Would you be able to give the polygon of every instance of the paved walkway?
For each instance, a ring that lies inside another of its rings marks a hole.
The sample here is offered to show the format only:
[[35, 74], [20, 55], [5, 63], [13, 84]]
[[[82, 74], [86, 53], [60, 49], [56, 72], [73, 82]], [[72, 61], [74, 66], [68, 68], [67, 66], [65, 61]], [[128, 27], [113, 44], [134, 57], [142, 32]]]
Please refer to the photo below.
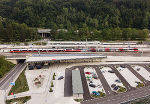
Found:
[[31, 92], [27, 91], [28, 92], [24, 92], [12, 95], [7, 96], [7, 100], [14, 99], [14, 98], [18, 98], [22, 97], [31, 96]]
[[0, 90], [0, 104], [5, 104], [5, 101], [4, 103], [5, 99], [5, 90]]

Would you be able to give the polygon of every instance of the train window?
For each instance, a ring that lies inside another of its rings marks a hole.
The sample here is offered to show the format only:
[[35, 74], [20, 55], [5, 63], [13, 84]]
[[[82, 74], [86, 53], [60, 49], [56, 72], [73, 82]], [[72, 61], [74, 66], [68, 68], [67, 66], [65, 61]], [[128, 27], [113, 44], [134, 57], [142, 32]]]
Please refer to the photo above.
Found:
[[18, 50], [12, 50], [15, 51], [20, 51]]

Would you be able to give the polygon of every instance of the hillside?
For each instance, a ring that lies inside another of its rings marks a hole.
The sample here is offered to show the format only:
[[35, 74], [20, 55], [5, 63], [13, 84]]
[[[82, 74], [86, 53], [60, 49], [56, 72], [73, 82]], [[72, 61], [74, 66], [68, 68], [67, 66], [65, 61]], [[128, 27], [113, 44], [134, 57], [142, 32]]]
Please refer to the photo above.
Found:
[[[49, 28], [54, 30], [52, 33], [53, 37], [51, 38], [54, 40], [58, 39], [67, 40], [84, 40], [87, 38], [92, 41], [94, 36], [94, 40], [143, 40], [148, 35], [144, 32], [138, 30], [149, 29], [150, 29], [150, 0], [1, 0], [0, 3], [0, 15], [4, 18], [8, 18], [22, 24], [23, 23], [24, 23], [31, 27], [42, 28]], [[55, 31], [57, 29], [65, 29], [69, 30], [69, 33], [60, 33], [60, 34]], [[113, 31], [114, 27], [118, 32], [115, 36], [111, 35]], [[76, 30], [80, 30], [80, 33], [75, 33]], [[131, 30], [132, 32], [131, 34], [130, 32]], [[105, 33], [104, 37], [103, 33]], [[129, 34], [125, 34], [128, 33], [129, 32]]]
[[6, 61], [4, 57], [0, 56], [0, 78], [1, 78], [14, 67], [14, 64], [10, 62]]

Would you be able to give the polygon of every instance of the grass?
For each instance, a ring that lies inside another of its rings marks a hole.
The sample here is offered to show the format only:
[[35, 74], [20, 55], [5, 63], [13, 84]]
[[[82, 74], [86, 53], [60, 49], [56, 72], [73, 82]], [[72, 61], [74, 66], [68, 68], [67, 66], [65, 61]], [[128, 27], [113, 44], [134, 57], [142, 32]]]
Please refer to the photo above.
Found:
[[127, 91], [126, 90], [126, 88], [119, 86], [120, 87], [118, 91], [117, 92], [119, 93]]
[[9, 100], [6, 100], [6, 104], [11, 104], [15, 102], [20, 102], [17, 104], [23, 104], [31, 99], [31, 96], [25, 96], [27, 97], [22, 97]]
[[73, 99], [77, 102], [82, 102], [84, 100], [82, 99]]
[[54, 89], [50, 88], [49, 92], [53, 92], [53, 90]]
[[16, 94], [19, 93], [24, 92], [29, 90], [29, 89], [26, 78], [25, 73], [25, 69], [19, 76], [15, 83], [15, 86], [12, 87], [9, 93], [9, 95], [12, 93]]
[[5, 57], [1, 56], [0, 57], [0, 79], [6, 75], [6, 74], [16, 65], [6, 60]]
[[92, 99], [93, 98], [98, 98], [106, 96], [106, 94], [100, 91], [97, 92], [100, 93], [100, 96], [95, 96], [97, 95], [91, 94]]
[[51, 83], [51, 87], [54, 87], [54, 85], [52, 81]]
[[46, 45], [48, 43], [42, 42], [37, 42], [32, 44], [39, 45]]
[[139, 84], [135, 87], [138, 88], [145, 86], [144, 85], [144, 83], [137, 82], [139, 83], [136, 84]]

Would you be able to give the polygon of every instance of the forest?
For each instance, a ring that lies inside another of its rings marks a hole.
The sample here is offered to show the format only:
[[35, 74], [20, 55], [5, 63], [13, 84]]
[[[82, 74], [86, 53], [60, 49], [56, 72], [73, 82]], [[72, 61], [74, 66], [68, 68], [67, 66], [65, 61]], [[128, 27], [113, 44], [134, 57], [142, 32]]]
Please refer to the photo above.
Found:
[[26, 24], [22, 23], [24, 24], [20, 24], [8, 19], [2, 18], [0, 16], [0, 41], [3, 42], [14, 42], [12, 43], [17, 42], [27, 42], [32, 40], [36, 40], [40, 38], [40, 36], [38, 36], [37, 31], [37, 29], [33, 28], [29, 28]]
[[[30, 27], [39, 28], [48, 28], [53, 29], [52, 36], [53, 34], [53, 40], [58, 39], [67, 40], [71, 40], [74, 38], [78, 40], [83, 40], [86, 38], [92, 39], [109, 40], [135, 40], [139, 39], [144, 40], [147, 36], [147, 34], [145, 34], [146, 29], [150, 29], [150, 0], [1, 0], [0, 3], [0, 15], [4, 18], [9, 18], [9, 19], [21, 24], [25, 24]], [[66, 29], [69, 31], [66, 33], [64, 32], [56, 33], [55, 29]], [[112, 32], [117, 32], [116, 31], [120, 33], [114, 33]], [[79, 32], [76, 33], [77, 29]], [[79, 38], [78, 36], [80, 36], [80, 39]]]

